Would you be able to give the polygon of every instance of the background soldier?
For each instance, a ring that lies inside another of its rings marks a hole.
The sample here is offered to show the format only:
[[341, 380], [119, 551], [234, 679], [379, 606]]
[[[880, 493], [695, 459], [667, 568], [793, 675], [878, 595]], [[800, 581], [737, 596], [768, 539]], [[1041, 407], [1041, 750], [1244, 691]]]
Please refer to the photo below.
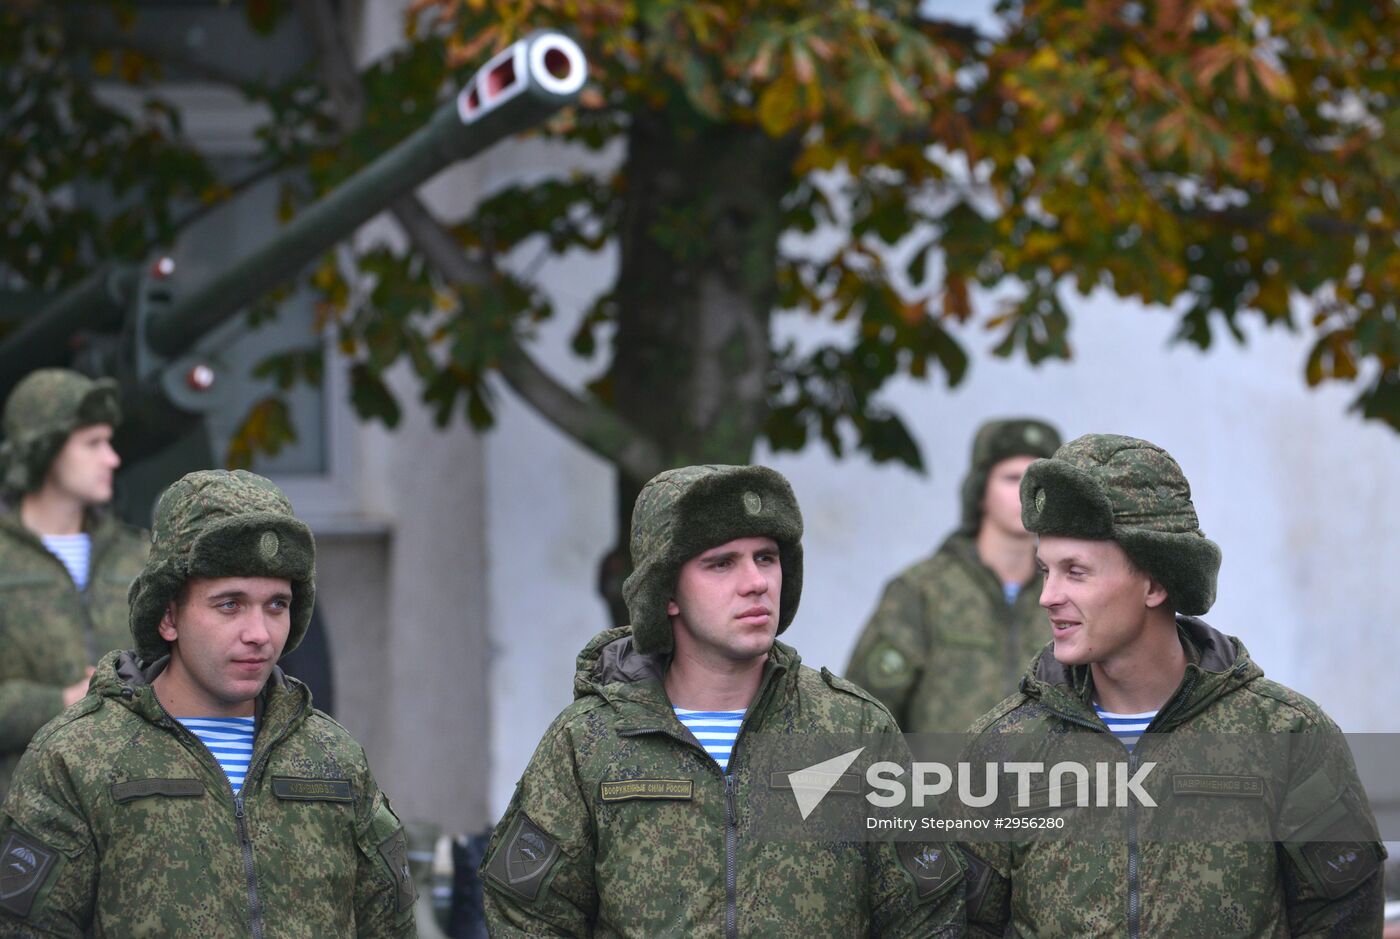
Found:
[[0, 515], [0, 647], [6, 651], [0, 658], [0, 800], [5, 796], [13, 769], [36, 730], [86, 693], [92, 668], [104, 652], [124, 645], [128, 640], [126, 593], [147, 555], [147, 537], [101, 509], [112, 500], [114, 469], [121, 463], [110, 442], [121, 415], [114, 381], [95, 381], [66, 369], [46, 369], [29, 374], [13, 391], [4, 408], [4, 443], [0, 447], [0, 484], [11, 507]]
[[903, 571], [890, 583], [857, 642], [846, 677], [875, 694], [890, 709], [905, 733], [959, 733], [1010, 691], [1047, 639], [1044, 616], [1037, 604], [1040, 582], [1034, 563], [1035, 540], [1021, 525], [1019, 494], [1022, 473], [1035, 458], [1052, 455], [1059, 445], [1059, 435], [1051, 425], [1030, 418], [987, 422], [978, 429], [973, 445], [971, 466], [961, 488], [961, 525], [934, 554]]
[[414, 898], [404, 832], [370, 773], [363, 751], [342, 727], [311, 706], [307, 688], [274, 666], [281, 653], [302, 640], [314, 601], [314, 544], [309, 530], [274, 484], [249, 472], [204, 471], [190, 474], [170, 487], [158, 502], [152, 553], [130, 593], [130, 626], [136, 649], [103, 656], [88, 695], [41, 731], [21, 761], [0, 817], [0, 936], [331, 936], [398, 937], [414, 935]]
[[[1040, 599], [1053, 625], [1053, 643], [1039, 656], [1019, 690], [977, 722], [971, 762], [977, 763], [1001, 741], [1113, 733], [1125, 746], [1129, 760], [1152, 758], [1134, 750], [1142, 733], [1208, 735], [1338, 734], [1336, 726], [1312, 700], [1265, 678], [1239, 640], [1222, 634], [1195, 617], [1208, 611], [1214, 600], [1221, 550], [1202, 534], [1182, 469], [1165, 451], [1145, 441], [1116, 435], [1086, 435], [1028, 468], [1021, 490], [1025, 526], [1040, 536], [1036, 557], [1046, 578]], [[982, 843], [966, 850], [972, 861], [968, 907], [975, 934], [1001, 937], [1011, 922], [1017, 936], [1377, 936], [1381, 930], [1381, 845], [1330, 827], [1350, 817], [1375, 824], [1346, 751], [1315, 765], [1299, 745], [1276, 776], [1211, 777], [1260, 783], [1270, 799], [1305, 801], [1308, 824], [1288, 843], [1137, 840], [1130, 812], [1125, 842], [1061, 838], [1020, 843]], [[1158, 800], [1192, 798], [1185, 773], [1153, 793]], [[1257, 803], [1243, 802], [1228, 812], [1240, 817]], [[1252, 773], [1271, 773], [1266, 760], [1249, 765]]]
[[[795, 616], [802, 580], [801, 515], [785, 478], [765, 467], [698, 466], [665, 471], [643, 487], [633, 512], [631, 546], [635, 570], [623, 587], [632, 624], [596, 635], [580, 654], [574, 701], [555, 721], [536, 750], [483, 862], [488, 922], [493, 936], [560, 934], [576, 936], [960, 936], [964, 928], [961, 867], [952, 848], [918, 855], [888, 843], [801, 844], [760, 841], [748, 830], [755, 791], [770, 785], [751, 772], [752, 733], [894, 733], [897, 727], [884, 707], [848, 681], [803, 667], [794, 649], [773, 639]], [[915, 873], [918, 861], [937, 863]]]

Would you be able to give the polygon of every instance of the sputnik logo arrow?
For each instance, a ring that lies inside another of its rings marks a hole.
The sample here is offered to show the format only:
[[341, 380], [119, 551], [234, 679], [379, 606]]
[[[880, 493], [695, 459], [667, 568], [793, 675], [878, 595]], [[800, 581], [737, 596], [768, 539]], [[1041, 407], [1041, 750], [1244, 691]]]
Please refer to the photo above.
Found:
[[802, 818], [804, 822], [821, 802], [865, 748], [861, 747], [838, 756], [790, 773], [788, 778]]

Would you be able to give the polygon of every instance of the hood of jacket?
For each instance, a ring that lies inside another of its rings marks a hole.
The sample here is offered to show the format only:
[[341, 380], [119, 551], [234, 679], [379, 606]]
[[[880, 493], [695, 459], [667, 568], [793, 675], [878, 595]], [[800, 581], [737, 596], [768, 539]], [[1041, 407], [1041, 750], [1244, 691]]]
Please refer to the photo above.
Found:
[[[1178, 636], [1186, 653], [1187, 665], [1181, 684], [1159, 713], [1162, 724], [1155, 731], [1168, 731], [1187, 722], [1228, 694], [1263, 676], [1263, 669], [1253, 662], [1242, 642], [1217, 630], [1198, 618], [1177, 615]], [[1022, 679], [1020, 691], [1029, 698], [1038, 699], [1052, 710], [1089, 720], [1097, 719], [1092, 704], [1092, 680], [1089, 665], [1067, 666], [1054, 659], [1053, 642], [1046, 645]]]
[[[133, 651], [119, 651], [108, 652], [99, 662], [89, 685], [89, 694], [111, 700], [154, 724], [165, 724], [171, 717], [154, 694], [152, 683], [169, 663], [168, 655], [148, 664], [139, 659]], [[270, 719], [278, 724], [299, 725], [311, 713], [311, 696], [306, 686], [295, 678], [286, 675], [275, 665], [262, 692], [255, 701], [255, 714], [259, 730]]]
[[[577, 657], [574, 690], [575, 701], [594, 696], [619, 707], [629, 704], [674, 717], [671, 703], [665, 691], [663, 681], [671, 656], [663, 654], [645, 654], [637, 651], [633, 642], [631, 625], [604, 630], [597, 634], [586, 644]], [[795, 680], [801, 656], [792, 647], [775, 640], [767, 659], [759, 694], [751, 707], [757, 706], [763, 696], [763, 689], [782, 680]]]

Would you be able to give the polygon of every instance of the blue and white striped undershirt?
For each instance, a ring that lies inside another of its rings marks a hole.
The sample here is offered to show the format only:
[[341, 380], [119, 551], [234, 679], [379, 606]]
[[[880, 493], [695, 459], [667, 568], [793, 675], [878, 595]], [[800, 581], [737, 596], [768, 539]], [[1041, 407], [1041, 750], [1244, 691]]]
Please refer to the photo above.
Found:
[[41, 541], [48, 550], [64, 564], [76, 586], [81, 591], [85, 589], [89, 575], [91, 550], [91, 536], [87, 533], [61, 535], [40, 535]]
[[1095, 702], [1095, 712], [1106, 725], [1112, 734], [1122, 742], [1130, 754], [1138, 741], [1158, 712], [1157, 710], [1136, 714], [1120, 714], [1104, 710]]
[[728, 762], [746, 710], [718, 711], [701, 711], [674, 707], [673, 709], [681, 723], [688, 728], [709, 755], [716, 760], [722, 771], [727, 771]]
[[227, 717], [223, 718], [176, 718], [179, 722], [192, 732], [211, 752], [225, 773], [235, 794], [239, 793], [246, 777], [252, 753], [256, 719], [252, 717]]

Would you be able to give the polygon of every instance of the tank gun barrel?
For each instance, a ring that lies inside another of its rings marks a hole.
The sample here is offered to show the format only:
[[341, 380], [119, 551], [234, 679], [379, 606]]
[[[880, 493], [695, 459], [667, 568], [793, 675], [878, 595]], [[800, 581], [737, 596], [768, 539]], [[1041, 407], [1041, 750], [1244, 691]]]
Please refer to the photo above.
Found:
[[41, 310], [25, 316], [0, 346], [0, 400], [4, 399], [16, 383], [34, 368], [66, 364], [73, 351], [72, 342], [79, 331], [106, 328], [120, 323], [127, 299], [138, 276], [137, 268], [132, 265], [114, 264], [99, 266], [86, 277], [60, 293]]
[[535, 125], [577, 97], [586, 77], [586, 61], [575, 41], [560, 33], [537, 32], [498, 53], [465, 84], [454, 100], [442, 106], [424, 126], [300, 214], [265, 243], [229, 264], [219, 273], [180, 296], [137, 327], [151, 349], [167, 358], [176, 357], [259, 295], [291, 277], [328, 248], [451, 163], [470, 157], [503, 139]]

